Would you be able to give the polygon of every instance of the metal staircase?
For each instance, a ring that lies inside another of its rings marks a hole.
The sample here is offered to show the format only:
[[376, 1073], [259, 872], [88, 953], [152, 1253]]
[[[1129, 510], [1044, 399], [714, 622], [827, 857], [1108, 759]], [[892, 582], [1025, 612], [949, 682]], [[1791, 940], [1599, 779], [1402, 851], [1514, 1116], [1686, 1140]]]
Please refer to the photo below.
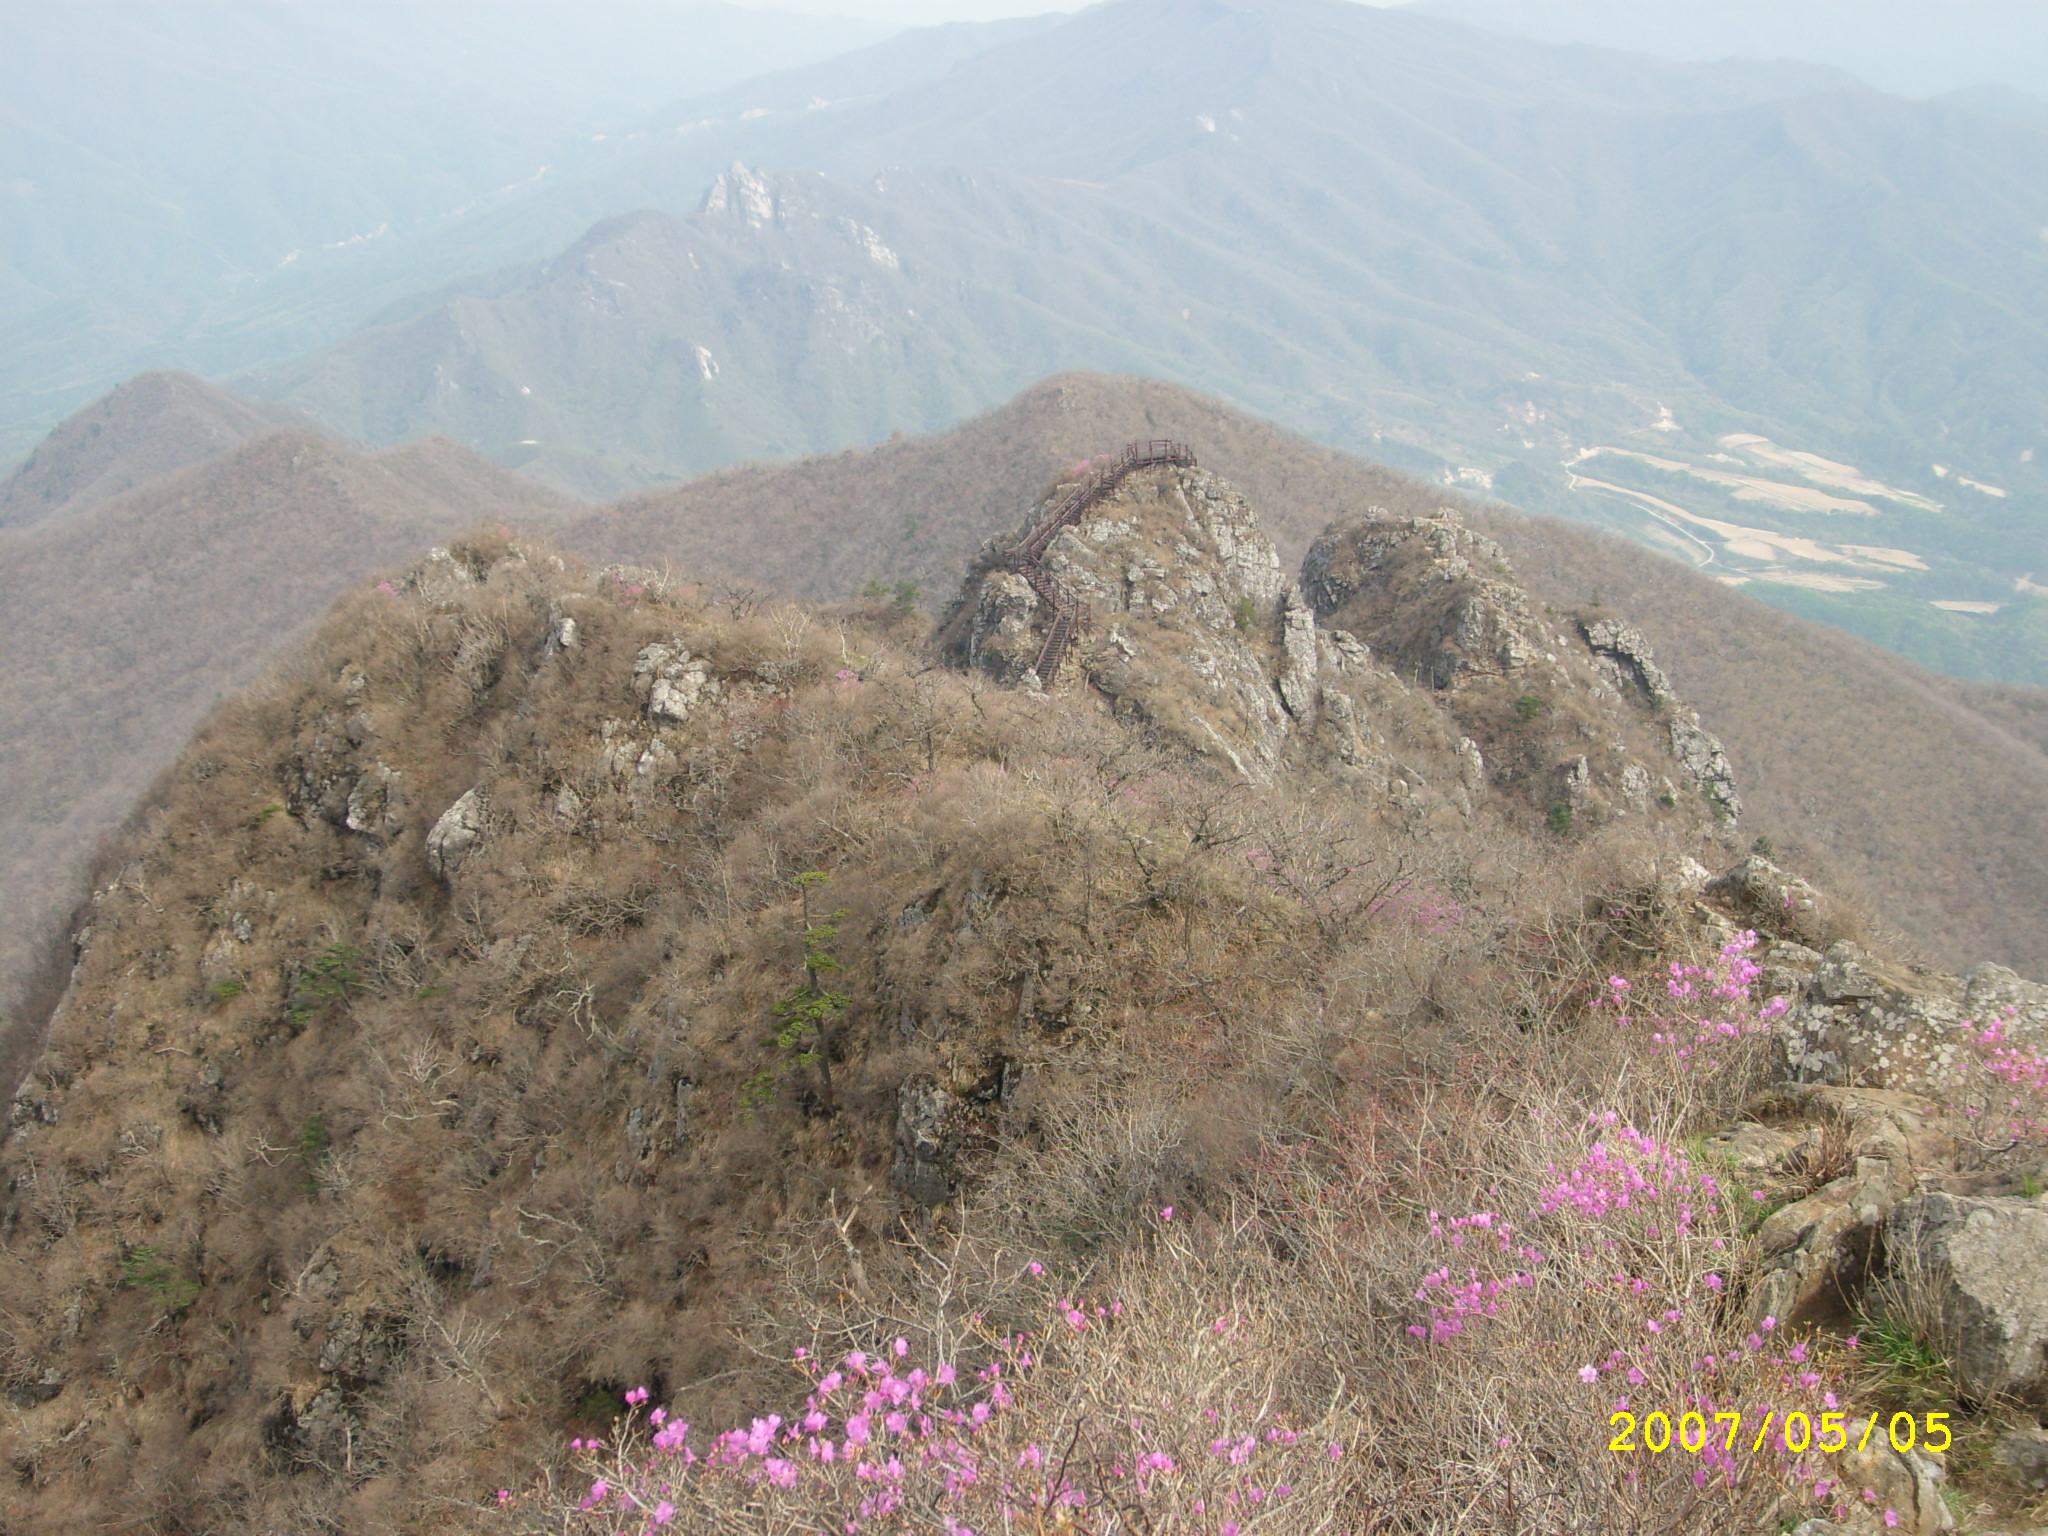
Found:
[[1187, 443], [1157, 439], [1130, 443], [1115, 460], [1099, 469], [1066, 495], [1036, 524], [1026, 538], [1003, 557], [1005, 566], [1024, 579], [1053, 616], [1034, 668], [1041, 687], [1050, 690], [1073, 639], [1092, 623], [1092, 608], [1068, 597], [1043, 564], [1043, 555], [1062, 530], [1078, 524], [1087, 512], [1111, 495], [1129, 475], [1142, 469], [1163, 465], [1194, 467], [1197, 459]]

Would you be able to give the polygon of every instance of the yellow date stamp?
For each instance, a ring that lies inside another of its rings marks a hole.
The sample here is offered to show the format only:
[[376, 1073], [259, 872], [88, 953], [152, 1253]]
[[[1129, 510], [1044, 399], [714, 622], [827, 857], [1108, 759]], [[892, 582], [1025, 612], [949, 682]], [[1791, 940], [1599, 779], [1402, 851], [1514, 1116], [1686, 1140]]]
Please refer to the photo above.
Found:
[[[1675, 1449], [1696, 1455], [1712, 1449], [1726, 1455], [1744, 1447], [1756, 1454], [1770, 1447], [1797, 1454], [1812, 1450], [1833, 1453], [1869, 1447], [1881, 1421], [1875, 1416], [1853, 1425], [1844, 1412], [1832, 1411], [1813, 1415], [1797, 1410], [1780, 1415], [1774, 1408], [1747, 1416], [1757, 1426], [1753, 1438], [1744, 1435], [1744, 1413], [1736, 1409], [1708, 1414], [1692, 1409], [1674, 1416], [1657, 1410], [1642, 1415], [1622, 1410], [1610, 1415], [1609, 1426], [1617, 1429], [1609, 1444], [1609, 1451], [1661, 1453]], [[1920, 1416], [1898, 1411], [1885, 1426], [1885, 1440], [1900, 1453], [1920, 1448], [1937, 1453], [1946, 1452], [1953, 1442], [1946, 1412], [1930, 1412]]]

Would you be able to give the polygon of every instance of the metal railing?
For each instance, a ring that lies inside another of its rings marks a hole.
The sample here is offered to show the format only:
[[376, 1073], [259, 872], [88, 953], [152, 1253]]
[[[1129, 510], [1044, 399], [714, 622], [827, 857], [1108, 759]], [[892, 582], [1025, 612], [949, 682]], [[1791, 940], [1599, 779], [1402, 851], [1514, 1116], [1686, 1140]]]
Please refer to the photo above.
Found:
[[1034, 667], [1041, 686], [1050, 690], [1066, 653], [1076, 636], [1092, 622], [1092, 609], [1068, 597], [1041, 562], [1045, 552], [1062, 530], [1078, 524], [1088, 511], [1112, 494], [1132, 472], [1161, 465], [1194, 467], [1197, 461], [1189, 444], [1173, 440], [1155, 439], [1129, 443], [1117, 458], [1093, 472], [1049, 510], [1019, 545], [1003, 556], [1006, 567], [1024, 578], [1038, 597], [1052, 610], [1052, 621]]

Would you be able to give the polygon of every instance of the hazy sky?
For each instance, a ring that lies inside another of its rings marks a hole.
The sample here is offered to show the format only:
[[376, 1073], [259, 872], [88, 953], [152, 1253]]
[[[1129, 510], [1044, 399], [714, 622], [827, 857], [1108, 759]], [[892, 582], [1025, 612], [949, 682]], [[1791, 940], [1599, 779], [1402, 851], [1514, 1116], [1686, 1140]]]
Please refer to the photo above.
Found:
[[[949, 21], [974, 21], [1078, 10], [1093, 0], [728, 0], [732, 3], [759, 9], [778, 9], [811, 13], [867, 17], [907, 26], [928, 25]], [[1360, 0], [1362, 4], [1382, 3], [1382, 0]], [[1403, 0], [1384, 0], [1386, 4]]]

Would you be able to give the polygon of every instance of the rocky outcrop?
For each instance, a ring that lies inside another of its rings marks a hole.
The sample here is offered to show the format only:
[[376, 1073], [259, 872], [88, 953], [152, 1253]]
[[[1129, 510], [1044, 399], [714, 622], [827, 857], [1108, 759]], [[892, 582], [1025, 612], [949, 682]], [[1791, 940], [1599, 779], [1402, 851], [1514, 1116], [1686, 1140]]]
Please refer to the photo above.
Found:
[[1840, 1460], [1840, 1474], [1845, 1489], [1870, 1493], [1863, 1509], [1852, 1514], [1854, 1525], [1837, 1529], [1933, 1536], [1956, 1529], [1955, 1519], [1942, 1495], [1941, 1485], [1947, 1476], [1944, 1456], [1917, 1448], [1903, 1453], [1892, 1447], [1881, 1423], [1873, 1434], [1869, 1418], [1858, 1418], [1847, 1427], [1849, 1449]]
[[949, 1123], [956, 1110], [956, 1098], [927, 1075], [907, 1079], [899, 1088], [894, 1140], [895, 1155], [890, 1174], [890, 1186], [909, 1199], [923, 1205], [943, 1204], [951, 1190], [947, 1161]]
[[1638, 688], [1654, 706], [1662, 707], [1674, 701], [1667, 677], [1655, 660], [1646, 638], [1632, 626], [1617, 619], [1581, 619], [1579, 630], [1598, 662], [1618, 686]]
[[633, 672], [635, 682], [644, 699], [648, 714], [655, 719], [679, 724], [687, 721], [702, 698], [717, 694], [720, 685], [704, 659], [693, 656], [681, 640], [646, 646], [636, 657]]
[[1640, 632], [1612, 617], [1570, 621], [1529, 601], [1497, 544], [1449, 517], [1397, 518], [1376, 510], [1331, 524], [1310, 548], [1303, 568], [1302, 589], [1324, 627], [1356, 637], [1396, 677], [1432, 694], [1485, 766], [1490, 786], [1518, 790], [1558, 831], [1628, 816], [1687, 814], [1674, 778], [1691, 784], [1714, 818], [1730, 822], [1740, 807], [1726, 753], [1678, 700]]
[[1687, 709], [1674, 712], [1668, 725], [1671, 752], [1718, 816], [1732, 823], [1740, 817], [1741, 804], [1732, 766], [1719, 740], [1702, 728], [1696, 712]]
[[1341, 614], [1348, 629], [1365, 636], [1398, 671], [1441, 691], [1471, 676], [1504, 674], [1532, 664], [1551, 648], [1539, 631], [1526, 594], [1512, 580], [1504, 551], [1493, 541], [1443, 516], [1430, 519], [1397, 519], [1381, 515], [1335, 524], [1314, 541], [1303, 564], [1302, 586], [1319, 619], [1333, 623]]
[[472, 788], [456, 800], [437, 820], [425, 839], [425, 854], [428, 868], [436, 877], [445, 881], [452, 879], [483, 840], [486, 828], [486, 806], [480, 789]]
[[1900, 1201], [1913, 1193], [1925, 1171], [1952, 1166], [1955, 1144], [1940, 1129], [1941, 1110], [1934, 1102], [1908, 1094], [1819, 1087], [1800, 1096], [1807, 1126], [1798, 1138], [1761, 1128], [1736, 1128], [1717, 1144], [1732, 1165], [1763, 1177], [1828, 1161], [1824, 1125], [1838, 1126], [1842, 1145], [1837, 1164], [1847, 1171], [1767, 1218], [1756, 1235], [1762, 1272], [1751, 1293], [1752, 1318], [1804, 1323], [1847, 1314], [1879, 1255], [1884, 1223]]
[[1750, 925], [1767, 932], [1808, 943], [1825, 943], [1820, 895], [1808, 882], [1786, 872], [1759, 854], [1749, 855], [1706, 885], [1704, 893], [1737, 909]]
[[1790, 973], [1801, 978], [1793, 1005], [1778, 1025], [1788, 1075], [1797, 1080], [1946, 1094], [1975, 1073], [1982, 1058], [1983, 1031], [1995, 1022], [2008, 1042], [2037, 1050], [2048, 1044], [2048, 988], [2022, 979], [2003, 967], [1985, 963], [1960, 979], [1881, 963], [1856, 944], [1841, 940]]
[[[1027, 691], [1044, 686], [1035, 663], [1060, 637], [1059, 612], [1088, 615], [1059, 684], [1094, 689], [1121, 716], [1255, 781], [1270, 779], [1284, 760], [1313, 762], [1413, 816], [1470, 815], [1481, 800], [1506, 792], [1521, 798], [1552, 831], [1568, 831], [1625, 816], [1697, 825], [1702, 800], [1725, 820], [1737, 805], [1725, 754], [1676, 700], [1641, 635], [1615, 620], [1589, 623], [1582, 634], [1535, 606], [1514, 580], [1500, 546], [1449, 517], [1395, 518], [1377, 511], [1331, 525], [1309, 550], [1299, 585], [1289, 582], [1246, 500], [1207, 471], [1164, 466], [1134, 473], [1050, 541], [1037, 577], [1005, 561], [1025, 532], [990, 541], [941, 634], [956, 660]], [[1703, 795], [1682, 795], [1677, 781], [1690, 781]]]
[[[1020, 681], [1037, 656], [1040, 642], [1032, 630], [1040, 603], [1028, 582], [1010, 571], [991, 571], [983, 580], [969, 627], [966, 658], [968, 664], [1004, 681]], [[1039, 682], [1034, 673], [1030, 681], [1034, 687]]]
[[[1317, 716], [1319, 655], [1312, 614], [1282, 570], [1277, 553], [1244, 498], [1206, 470], [1170, 466], [1136, 472], [1047, 547], [1042, 566], [1058, 588], [1092, 612], [1093, 624], [1074, 644], [1072, 677], [1106, 695], [1119, 717], [1144, 724], [1251, 780], [1269, 778], [1287, 747]], [[1033, 667], [1054, 613], [1022, 576], [996, 566], [994, 556], [1015, 538], [994, 543], [969, 579], [961, 660], [1013, 685], [1039, 686]]]
[[1670, 750], [1716, 813], [1731, 822], [1740, 817], [1740, 800], [1733, 769], [1719, 740], [1701, 726], [1697, 713], [1685, 707], [1674, 695], [1668, 679], [1655, 660], [1646, 638], [1634, 627], [1614, 618], [1580, 620], [1579, 631], [1597, 662], [1620, 688], [1638, 690], [1660, 714], [1667, 716]]
[[2010, 1477], [2035, 1494], [2048, 1492], [2048, 1432], [2038, 1428], [2022, 1428], [2007, 1433], [2000, 1440], [1994, 1453], [1995, 1459]]
[[1944, 1351], [1950, 1355], [1963, 1396], [1982, 1402], [2003, 1395], [2041, 1396], [2048, 1383], [2048, 1213], [2048, 1205], [2038, 1198], [1962, 1196], [1933, 1191], [1904, 1202], [1891, 1212], [1887, 1229], [1888, 1269], [1905, 1286], [1922, 1293], [1939, 1313]]

